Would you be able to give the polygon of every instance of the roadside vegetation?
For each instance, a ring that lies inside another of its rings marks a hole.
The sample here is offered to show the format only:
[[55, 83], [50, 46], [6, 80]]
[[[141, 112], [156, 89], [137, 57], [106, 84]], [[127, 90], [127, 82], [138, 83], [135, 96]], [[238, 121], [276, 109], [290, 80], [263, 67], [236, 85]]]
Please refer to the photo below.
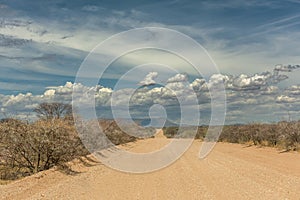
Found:
[[[76, 131], [72, 114], [71, 106], [67, 104], [57, 103], [42, 103], [33, 111], [38, 115], [38, 120], [32, 122], [10, 118], [0, 120], [0, 180], [13, 180], [39, 172], [57, 166], [63, 168], [67, 167], [66, 163], [76, 158], [87, 156], [89, 153], [82, 143]], [[99, 124], [104, 127], [104, 132], [111, 141], [115, 144], [120, 144], [135, 141], [136, 138], [128, 135], [120, 130], [115, 122], [102, 120]]]
[[[37, 120], [32, 122], [10, 118], [0, 120], [0, 183], [9, 180], [13, 180], [45, 170], [49, 169], [55, 166], [61, 167], [62, 169], [68, 167], [66, 163], [77, 158], [85, 157], [90, 153], [84, 146], [76, 131], [72, 114], [72, 108], [70, 105], [61, 103], [44, 103], [37, 106], [34, 110], [38, 118]], [[224, 126], [219, 139], [220, 142], [238, 143], [250, 145], [265, 146], [275, 147], [289, 151], [300, 151], [300, 121], [295, 122], [281, 122], [274, 124], [262, 124], [232, 125]], [[98, 122], [107, 137], [113, 144], [117, 145], [135, 141], [136, 137], [129, 135], [122, 131], [114, 120], [99, 120]], [[181, 133], [178, 133], [178, 127], [169, 127], [163, 128], [164, 134], [167, 138], [180, 137], [193, 137], [193, 130], [197, 131], [195, 138], [203, 140], [205, 138], [208, 126], [201, 126], [199, 127], [185, 127], [181, 129]], [[91, 134], [88, 130], [86, 134]], [[91, 142], [97, 142], [96, 140]]]
[[[300, 121], [288, 122], [284, 121], [273, 124], [258, 124], [256, 123], [244, 125], [230, 125], [224, 126], [221, 134], [218, 141], [221, 142], [237, 143], [250, 145], [263, 146], [275, 147], [287, 151], [300, 151]], [[178, 136], [178, 127], [167, 127], [163, 129], [165, 137], [172, 138]], [[208, 127], [206, 126], [199, 126], [195, 138], [203, 140], [205, 138]], [[185, 137], [189, 137], [190, 134], [188, 130], [192, 128], [185, 127], [183, 131], [187, 133], [179, 133]]]

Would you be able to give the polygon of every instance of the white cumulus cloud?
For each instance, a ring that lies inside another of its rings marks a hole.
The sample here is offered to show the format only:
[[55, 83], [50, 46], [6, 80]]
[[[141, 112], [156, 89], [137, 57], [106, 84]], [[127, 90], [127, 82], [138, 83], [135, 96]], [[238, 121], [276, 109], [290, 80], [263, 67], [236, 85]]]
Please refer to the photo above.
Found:
[[156, 81], [153, 79], [156, 79], [158, 75], [158, 73], [156, 72], [151, 72], [149, 73], [148, 73], [144, 79], [145, 80], [142, 80], [139, 84], [139, 85], [146, 86], [156, 84]]

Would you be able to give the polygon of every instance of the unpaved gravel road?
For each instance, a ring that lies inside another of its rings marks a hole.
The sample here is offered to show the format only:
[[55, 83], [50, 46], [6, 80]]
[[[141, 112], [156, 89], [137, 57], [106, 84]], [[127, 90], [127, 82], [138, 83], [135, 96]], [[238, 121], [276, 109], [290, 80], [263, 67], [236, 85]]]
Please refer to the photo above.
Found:
[[[236, 144], [218, 143], [209, 156], [203, 160], [198, 160], [199, 149], [201, 145], [201, 141], [195, 141], [191, 147], [179, 160], [168, 167], [153, 173], [141, 174], [131, 174], [119, 172], [106, 167], [98, 163], [89, 162], [84, 165], [79, 162], [74, 162], [74, 169], [82, 171], [75, 175], [67, 175], [56, 170], [51, 170], [37, 174], [9, 184], [0, 186], [0, 199], [86, 199], [90, 200], [95, 199], [269, 199], [294, 199], [300, 200], [300, 157], [299, 153], [280, 153], [275, 149], [267, 148], [247, 147]], [[153, 139], [143, 140], [125, 145], [124, 148], [137, 152], [147, 152], [162, 146], [170, 141], [165, 138], [159, 136]]]

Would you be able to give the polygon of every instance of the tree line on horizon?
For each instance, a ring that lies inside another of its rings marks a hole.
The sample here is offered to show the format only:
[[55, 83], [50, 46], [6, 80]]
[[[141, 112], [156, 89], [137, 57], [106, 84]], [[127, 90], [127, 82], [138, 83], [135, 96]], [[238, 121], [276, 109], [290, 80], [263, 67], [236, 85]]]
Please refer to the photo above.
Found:
[[[257, 123], [244, 124], [232, 125], [224, 125], [221, 133], [218, 139], [218, 142], [224, 142], [244, 144], [250, 145], [276, 147], [274, 148], [282, 149], [285, 151], [300, 151], [300, 121], [282, 121], [275, 123], [271, 124]], [[209, 137], [207, 134], [208, 126], [198, 126], [196, 134], [192, 132], [190, 127], [181, 128], [182, 133], [178, 133], [180, 129], [176, 126], [163, 128], [164, 135], [169, 138], [175, 138], [179, 134], [183, 137], [194, 137], [197, 139], [204, 140], [206, 136]], [[212, 140], [215, 138], [206, 138], [208, 140]]]

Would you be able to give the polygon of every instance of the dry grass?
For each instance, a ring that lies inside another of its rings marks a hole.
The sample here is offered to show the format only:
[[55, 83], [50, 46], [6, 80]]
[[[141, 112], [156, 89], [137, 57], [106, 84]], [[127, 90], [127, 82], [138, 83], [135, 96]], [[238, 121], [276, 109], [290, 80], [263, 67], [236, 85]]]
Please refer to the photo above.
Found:
[[[286, 150], [287, 151], [300, 151], [300, 122], [298, 121], [296, 122], [281, 122], [274, 124], [259, 124], [235, 125], [230, 125], [224, 126], [221, 134], [218, 141], [222, 142], [237, 143], [250, 145], [274, 147]], [[168, 127], [163, 129], [166, 136], [170, 138], [178, 136], [178, 127]], [[195, 138], [203, 140], [205, 138], [208, 127], [204, 126], [199, 127]], [[179, 135], [189, 135], [187, 134], [179, 133]], [[189, 129], [194, 129], [194, 126]]]

